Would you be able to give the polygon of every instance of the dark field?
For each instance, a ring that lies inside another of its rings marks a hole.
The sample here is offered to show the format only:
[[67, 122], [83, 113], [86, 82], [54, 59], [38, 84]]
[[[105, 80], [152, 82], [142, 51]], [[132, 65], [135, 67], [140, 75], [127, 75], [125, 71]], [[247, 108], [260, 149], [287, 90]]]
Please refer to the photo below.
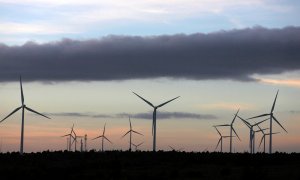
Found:
[[90, 152], [85, 153], [75, 152], [53, 152], [33, 153], [25, 154], [22, 156], [17, 153], [12, 153], [0, 154], [0, 179], [30, 178], [31, 179], [53, 179], [57, 178], [74, 179], [166, 179], [250, 179], [254, 180], [259, 179], [279, 179], [283, 180], [290, 179], [300, 179], [300, 154], [296, 153], [289, 154], [281, 153], [276, 153], [271, 155], [265, 154], [256, 154], [252, 155], [247, 153], [240, 154], [214, 153], [196, 153], [174, 152], [124, 152], [115, 151], [106, 153]]

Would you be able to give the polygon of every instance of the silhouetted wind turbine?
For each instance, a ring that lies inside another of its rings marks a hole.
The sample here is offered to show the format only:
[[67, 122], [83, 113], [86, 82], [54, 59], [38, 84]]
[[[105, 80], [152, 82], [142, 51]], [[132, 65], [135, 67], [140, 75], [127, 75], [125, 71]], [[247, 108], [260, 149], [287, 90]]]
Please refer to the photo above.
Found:
[[62, 136], [60, 137], [64, 137], [69, 136], [69, 140], [68, 143], [69, 143], [68, 147], [68, 151], [71, 151], [72, 139], [72, 137], [74, 141], [74, 136], [72, 135], [74, 126], [74, 125], [73, 123], [70, 133]]
[[104, 127], [103, 134], [91, 140], [99, 139], [97, 138], [102, 138], [102, 153], [104, 150], [104, 139], [111, 143], [112, 145], [112, 143], [105, 135], [105, 128], [106, 124], [105, 122]]
[[232, 136], [232, 132], [234, 132], [236, 136], [237, 136], [240, 141], [241, 141], [241, 140], [233, 127], [233, 124], [238, 114], [239, 110], [239, 108], [235, 115], [231, 123], [232, 124], [217, 125], [216, 126], [216, 127], [225, 126], [229, 126], [230, 128], [230, 153], [232, 153], [232, 137], [235, 137], [233, 136]]
[[[266, 142], [265, 141], [265, 137], [268, 135], [270, 135], [270, 133], [265, 133], [263, 129], [260, 129], [262, 128], [258, 125], [259, 128], [263, 134], [263, 135], [260, 142], [259, 147], [259, 149], [262, 143], [263, 140], [264, 144], [264, 148], [263, 151], [265, 154], [265, 146]], [[280, 132], [274, 132], [276, 133], [271, 133], [273, 134], [277, 134]]]
[[247, 119], [252, 119], [266, 116], [270, 116], [270, 133], [269, 137], [270, 135], [269, 146], [269, 152], [271, 155], [272, 151], [272, 133], [273, 135], [272, 130], [272, 120], [274, 119], [277, 124], [287, 133], [286, 129], [283, 127], [275, 117], [273, 114], [274, 109], [275, 107], [276, 101], [278, 94], [279, 90], [278, 90], [275, 97], [270, 113], [266, 114], [264, 114], [256, 116], [249, 118]]
[[185, 148], [181, 148], [177, 150], [171, 146], [169, 144], [169, 149], [170, 147], [172, 151], [181, 151]]
[[131, 147], [132, 143], [131, 144], [132, 140], [132, 132], [143, 136], [144, 135], [138, 132], [133, 130], [132, 128], [131, 119], [130, 121], [130, 116], [129, 116], [130, 130], [125, 133], [122, 137], [122, 138], [125, 137], [129, 132], [130, 138], [129, 147], [129, 151], [131, 151]]
[[223, 136], [217, 128], [215, 125], [214, 127], [217, 131], [220, 136], [220, 138], [215, 149], [216, 150], [218, 148], [219, 144], [221, 145], [220, 148], [221, 151], [219, 152], [224, 152], [221, 150], [223, 150], [222, 146], [223, 148], [223, 138], [227, 138], [232, 136]]
[[72, 130], [74, 134], [74, 136], [72, 144], [75, 142], [75, 153], [77, 150], [77, 142], [78, 142], [77, 138], [83, 138], [83, 136], [77, 136], [77, 135], [72, 127]]
[[153, 140], [153, 150], [155, 153], [156, 149], [156, 113], [157, 109], [176, 99], [180, 97], [180, 96], [177, 97], [163, 103], [157, 106], [155, 106], [151, 103], [145, 99], [134, 92], [133, 92], [134, 94], [144, 101], [154, 109], [153, 114], [152, 130]]
[[254, 153], [254, 147], [253, 136], [254, 132], [253, 127], [258, 125], [268, 120], [269, 118], [266, 119], [252, 125], [244, 119], [239, 116], [236, 116], [243, 121], [250, 130], [250, 134], [249, 143], [250, 153]]
[[252, 136], [253, 146], [252, 147], [253, 151], [252, 149], [253, 153], [255, 153], [255, 136], [256, 132], [262, 132], [262, 134], [264, 130], [268, 129], [270, 128], [263, 128], [265, 129], [253, 130], [252, 133], [253, 131]]
[[137, 145], [133, 143], [132, 144], [134, 147], [135, 145], [135, 151], [137, 151], [139, 146], [140, 146], [145, 142], [142, 142], [138, 144]]
[[23, 154], [24, 135], [24, 115], [25, 109], [29, 111], [44, 117], [50, 119], [52, 119], [48, 117], [28, 107], [24, 104], [24, 97], [22, 85], [22, 80], [20, 75], [20, 81], [21, 97], [21, 106], [17, 108], [8, 115], [3, 119], [0, 122], [0, 123], [2, 122], [13, 114], [17, 112], [18, 110], [22, 109], [22, 118], [21, 131], [21, 135], [20, 150], [20, 154]]

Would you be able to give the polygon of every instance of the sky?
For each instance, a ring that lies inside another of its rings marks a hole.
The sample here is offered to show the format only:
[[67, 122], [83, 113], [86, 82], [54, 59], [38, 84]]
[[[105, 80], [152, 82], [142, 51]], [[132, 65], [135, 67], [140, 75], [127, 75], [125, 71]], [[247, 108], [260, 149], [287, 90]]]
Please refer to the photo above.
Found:
[[[25, 112], [25, 152], [34, 152], [46, 150], [66, 150], [66, 138], [59, 137], [68, 133], [73, 124], [77, 135], [88, 134], [88, 148], [99, 150], [101, 141], [91, 139], [101, 134], [105, 123], [107, 136], [114, 144], [105, 143], [105, 150], [127, 150], [129, 137], [121, 138], [129, 129], [128, 116], [131, 116], [133, 128], [145, 136], [133, 135], [133, 143], [145, 142], [139, 149], [152, 150], [151, 120], [153, 109], [131, 92], [137, 93], [155, 105], [160, 104], [179, 95], [176, 100], [158, 109], [157, 118], [157, 149], [170, 150], [168, 146], [189, 151], [214, 151], [219, 137], [212, 125], [230, 123], [239, 108], [239, 115], [246, 118], [265, 113], [269, 113], [277, 91], [279, 92], [274, 115], [287, 130], [287, 134], [274, 122], [274, 131], [281, 132], [273, 136], [273, 150], [284, 152], [300, 152], [299, 120], [300, 116], [300, 32], [300, 2], [289, 0], [254, 0], [250, 1], [212, 0], [170, 0], [166, 1], [148, 0], [114, 0], [110, 1], [44, 0], [0, 0], [0, 102], [0, 120], [21, 105], [19, 81], [19, 76], [22, 75], [25, 104], [29, 107], [50, 117], [51, 120]], [[21, 112], [18, 112], [0, 124], [0, 152], [18, 151], [20, 142]], [[242, 141], [234, 140], [234, 152], [248, 152], [249, 130], [238, 118], [234, 126]], [[228, 151], [229, 139], [224, 139], [223, 150]], [[220, 128], [221, 134], [229, 135], [229, 128]], [[257, 148], [261, 139], [259, 133], [256, 137]], [[267, 129], [268, 121], [261, 125]]]

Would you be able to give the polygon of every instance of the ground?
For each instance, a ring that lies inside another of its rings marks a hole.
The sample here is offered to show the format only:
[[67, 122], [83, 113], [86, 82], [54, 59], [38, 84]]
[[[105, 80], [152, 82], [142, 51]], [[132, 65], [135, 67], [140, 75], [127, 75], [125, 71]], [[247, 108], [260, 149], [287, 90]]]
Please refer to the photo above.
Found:
[[0, 179], [15, 179], [20, 177], [34, 179], [52, 179], [56, 178], [79, 179], [152, 179], [242, 179], [300, 179], [300, 154], [296, 153], [286, 154], [287, 153], [261, 154], [235, 153], [211, 153], [205, 152], [201, 153], [187, 152], [177, 152], [173, 151], [169, 152], [127, 152], [113, 151], [101, 153], [92, 151], [83, 153], [77, 152], [61, 152], [63, 151], [51, 152], [47, 151], [40, 153], [27, 153], [23, 155], [19, 155], [19, 153], [8, 153], [0, 154]]

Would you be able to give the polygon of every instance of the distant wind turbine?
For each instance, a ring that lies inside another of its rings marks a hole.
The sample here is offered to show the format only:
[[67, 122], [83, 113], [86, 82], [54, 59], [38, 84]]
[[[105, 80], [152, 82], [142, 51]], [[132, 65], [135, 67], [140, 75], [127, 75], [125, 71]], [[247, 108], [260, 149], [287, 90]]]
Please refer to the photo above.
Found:
[[237, 136], [240, 141], [242, 140], [240, 138], [233, 127], [233, 124], [238, 114], [239, 110], [239, 108], [235, 115], [231, 123], [231, 124], [216, 125], [216, 127], [225, 126], [229, 126], [230, 128], [230, 153], [232, 153], [232, 137], [235, 137], [233, 136], [232, 136], [232, 132], [234, 132], [236, 136]]
[[275, 117], [273, 114], [274, 109], [275, 107], [276, 101], [278, 94], [279, 90], [278, 90], [275, 97], [270, 113], [264, 114], [263, 114], [249, 118], [247, 119], [252, 119], [266, 116], [270, 116], [270, 133], [269, 137], [270, 135], [269, 146], [269, 152], [271, 155], [272, 151], [272, 133], [273, 135], [272, 130], [272, 124], [273, 118], [277, 124], [287, 133], [287, 131], [279, 122]]
[[153, 142], [153, 150], [155, 153], [156, 149], [156, 113], [157, 109], [176, 99], [180, 97], [180, 96], [177, 97], [163, 103], [157, 106], [155, 106], [151, 103], [142, 97], [137, 94], [138, 93], [133, 92], [134, 94], [144, 101], [154, 109], [153, 114], [152, 128]]
[[142, 145], [144, 142], [142, 142], [138, 144], [137, 145], [133, 143], [131, 144], [135, 147], [135, 151], [138, 151], [138, 147]]
[[215, 125], [214, 127], [220, 136], [220, 138], [216, 146], [215, 151], [218, 147], [220, 143], [220, 152], [223, 152], [223, 138], [227, 138], [232, 136], [223, 136], [217, 128]]
[[67, 150], [70, 151], [71, 151], [71, 144], [72, 146], [71, 142], [72, 144], [72, 139], [74, 139], [74, 136], [72, 135], [74, 126], [74, 123], [71, 129], [70, 133], [62, 136], [60, 137], [64, 137], [68, 136], [68, 146]]
[[78, 140], [76, 139], [81, 138], [83, 138], [83, 136], [77, 136], [77, 135], [73, 128], [72, 129], [72, 130], [74, 134], [74, 136], [72, 144], [75, 142], [75, 153], [77, 150], [77, 144]]
[[256, 123], [252, 125], [244, 119], [239, 116], [236, 116], [243, 121], [250, 130], [250, 134], [249, 143], [250, 153], [254, 153], [255, 152], [254, 148], [255, 148], [254, 136], [253, 134], [255, 133], [253, 129], [256, 126], [268, 120], [269, 118], [266, 119]]
[[129, 116], [130, 130], [125, 133], [122, 137], [122, 138], [125, 137], [129, 132], [130, 137], [129, 146], [129, 151], [131, 151], [132, 139], [132, 133], [135, 133], [143, 136], [144, 135], [138, 132], [133, 130], [132, 128], [131, 119], [130, 121], [130, 116]]
[[28, 107], [24, 104], [24, 97], [22, 85], [22, 80], [20, 75], [20, 81], [21, 97], [21, 106], [17, 108], [8, 115], [3, 119], [0, 122], [0, 123], [7, 119], [9, 117], [13, 114], [17, 112], [18, 110], [22, 109], [22, 119], [21, 130], [21, 134], [20, 151], [21, 156], [23, 153], [24, 135], [24, 115], [25, 109], [29, 111], [44, 117], [50, 119], [52, 119], [48, 117]]
[[[271, 134], [269, 133], [265, 133], [263, 129], [260, 129], [262, 128], [258, 125], [259, 128], [263, 134], [263, 135], [260, 142], [259, 147], [259, 149], [263, 141], [264, 143], [263, 152], [265, 153], [266, 152], [265, 149], [266, 142], [265, 141], [265, 137]], [[280, 132], [274, 132], [276, 133], [271, 133], [273, 134], [277, 134]]]
[[104, 129], [102, 135], [99, 136], [91, 140], [94, 140], [100, 138], [102, 139], [102, 147], [101, 148], [103, 153], [104, 151], [104, 139], [111, 143], [112, 145], [112, 142], [105, 136], [105, 132], [106, 122], [104, 125]]
[[181, 151], [185, 148], [181, 148], [177, 150], [171, 146], [169, 144], [169, 148], [173, 151]]

